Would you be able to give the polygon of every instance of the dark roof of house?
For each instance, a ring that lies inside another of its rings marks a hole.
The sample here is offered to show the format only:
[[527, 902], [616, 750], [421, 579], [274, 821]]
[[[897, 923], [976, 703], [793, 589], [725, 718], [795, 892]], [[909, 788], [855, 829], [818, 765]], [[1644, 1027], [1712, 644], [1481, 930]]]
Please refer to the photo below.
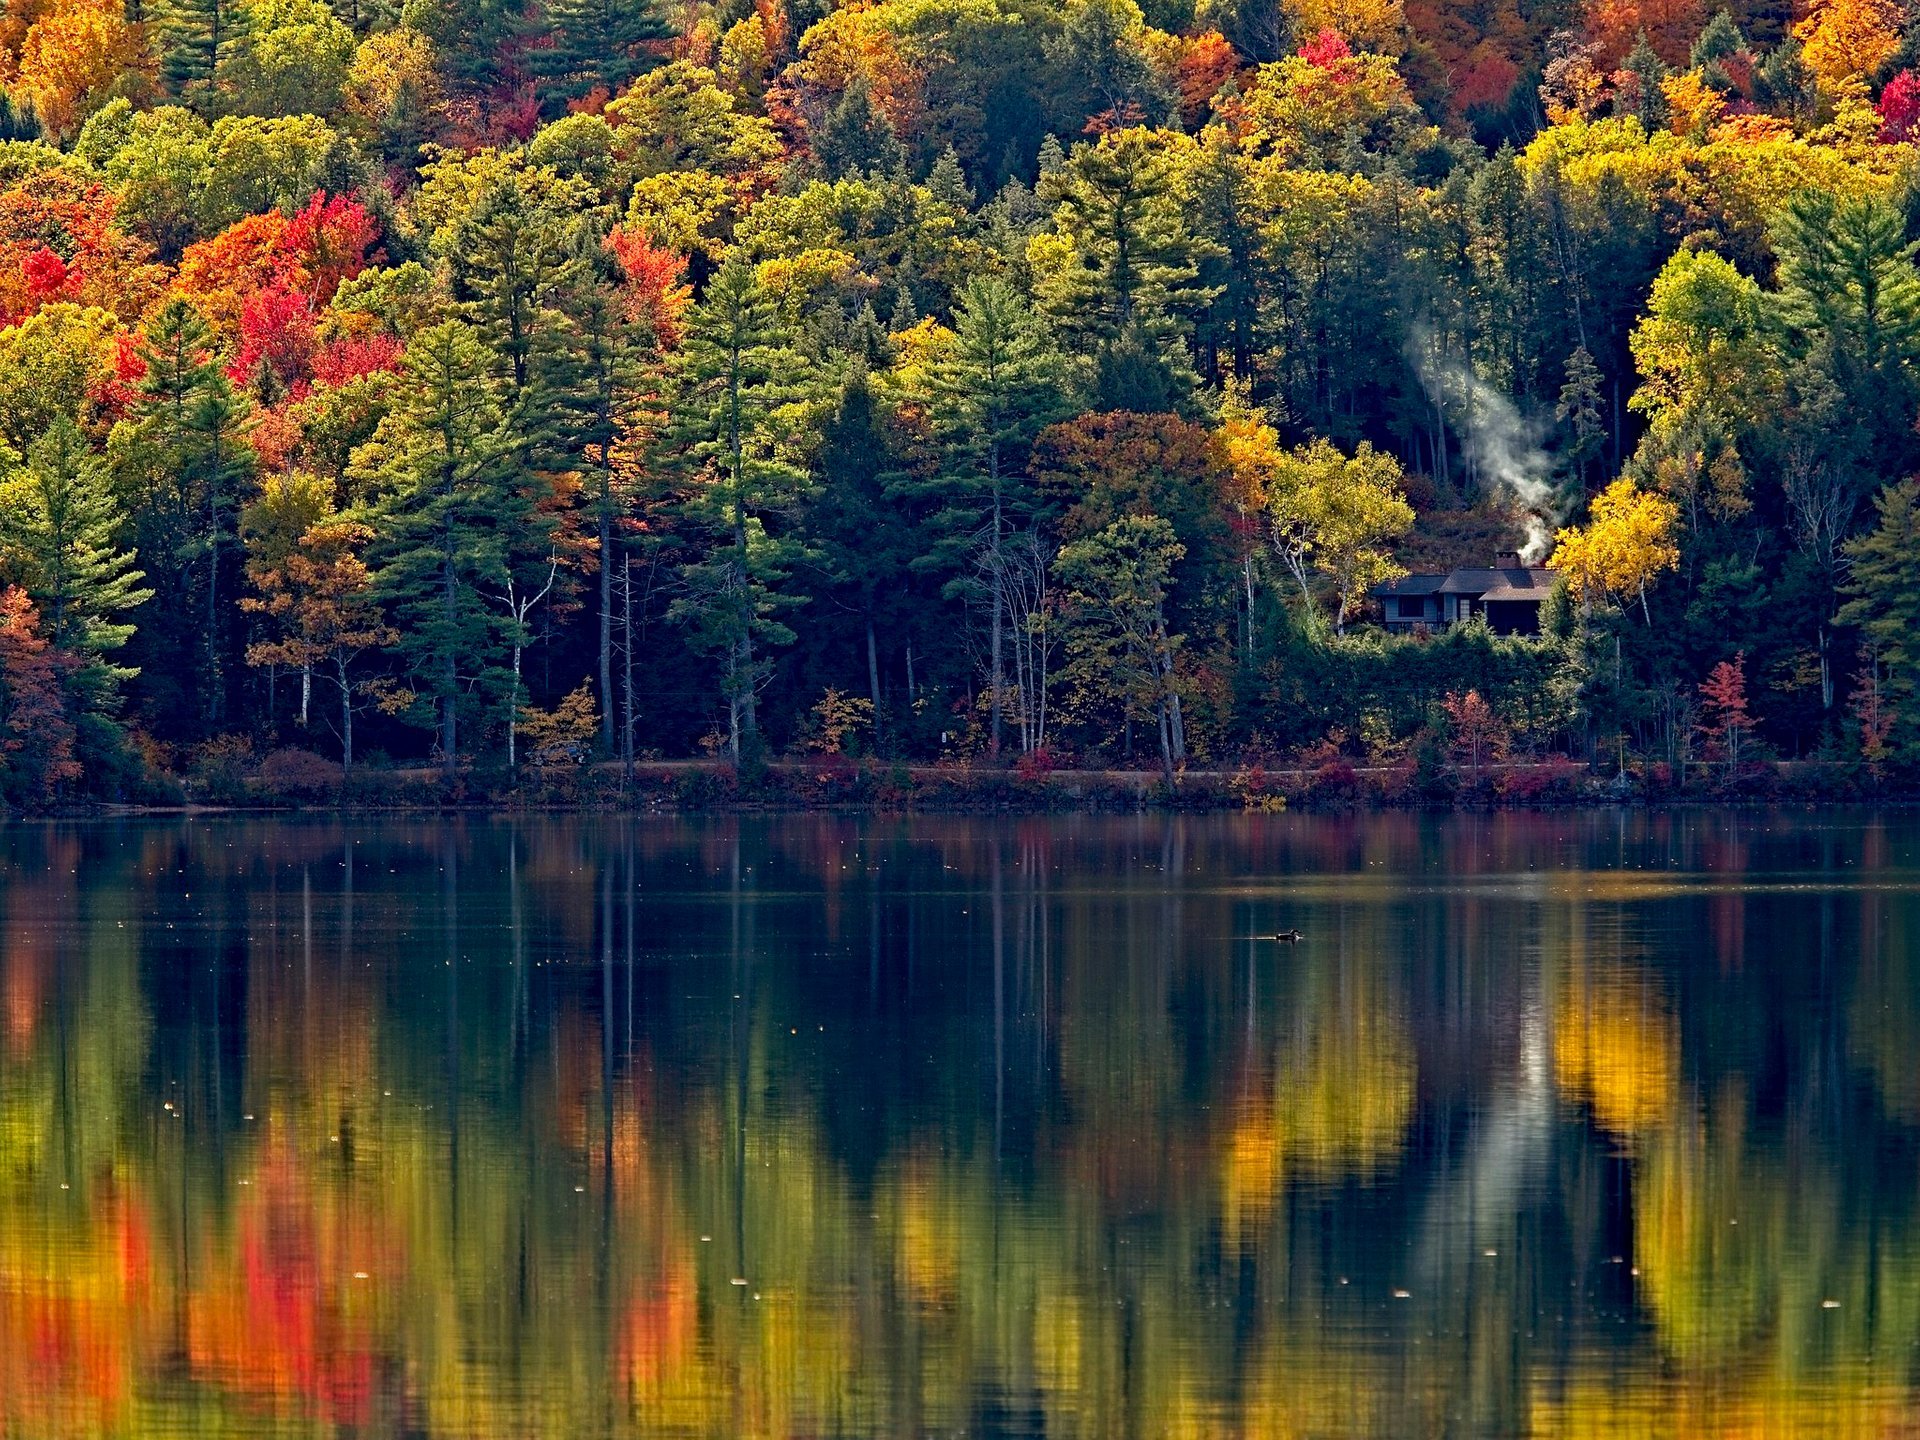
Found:
[[1442, 594], [1462, 595], [1485, 600], [1543, 601], [1554, 587], [1553, 573], [1542, 567], [1459, 567], [1448, 573], [1415, 573], [1374, 587], [1370, 593], [1376, 598], [1415, 597]]
[[1371, 593], [1377, 597], [1410, 596], [1423, 596], [1439, 593], [1449, 577], [1444, 574], [1419, 573], [1405, 575], [1396, 580], [1383, 583], [1374, 587]]
[[1461, 567], [1447, 576], [1440, 593], [1503, 600], [1543, 600], [1553, 589], [1553, 574], [1543, 567], [1481, 568]]

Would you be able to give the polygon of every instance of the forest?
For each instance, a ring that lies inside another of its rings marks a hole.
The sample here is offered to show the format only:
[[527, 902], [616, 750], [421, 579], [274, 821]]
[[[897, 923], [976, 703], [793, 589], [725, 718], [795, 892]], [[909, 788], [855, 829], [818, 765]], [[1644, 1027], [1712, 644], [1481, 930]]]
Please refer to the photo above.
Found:
[[[0, 805], [160, 797], [181, 778], [246, 770], [288, 787], [412, 767], [508, 789], [524, 771], [706, 756], [740, 765], [783, 754], [1158, 770], [1262, 764], [1561, 757], [1596, 767], [1726, 775], [1767, 760], [1820, 759], [1880, 781], [1920, 759], [1920, 21], [1891, 0], [1738, 0], [1144, 0], [199, 0], [5, 0], [0, 17]], [[1536, 628], [1386, 626], [1378, 586], [1515, 553], [1552, 583]]]

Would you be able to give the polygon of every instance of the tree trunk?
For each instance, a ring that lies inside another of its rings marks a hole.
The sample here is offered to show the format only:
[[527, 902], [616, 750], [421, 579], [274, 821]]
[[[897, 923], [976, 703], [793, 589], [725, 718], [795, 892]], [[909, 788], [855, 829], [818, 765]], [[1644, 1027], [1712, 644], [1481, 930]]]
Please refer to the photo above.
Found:
[[625, 784], [630, 788], [633, 781], [635, 744], [633, 640], [631, 592], [632, 574], [630, 561], [625, 561], [622, 568], [623, 702], [621, 752]]
[[343, 751], [342, 770], [344, 779], [351, 771], [353, 760], [352, 707], [345, 658], [338, 658], [336, 662], [338, 684], [341, 692], [341, 724]]
[[301, 671], [301, 698], [299, 723], [303, 729], [308, 727], [312, 680], [312, 666], [310, 661], [302, 664]]
[[598, 519], [600, 582], [599, 651], [599, 691], [602, 708], [602, 743], [604, 753], [610, 756], [614, 753], [614, 694], [612, 682], [612, 593], [611, 476], [602, 474], [607, 490], [601, 498]]
[[521, 682], [523, 647], [517, 640], [512, 649], [512, 685], [509, 700], [507, 731], [507, 747], [510, 774], [517, 771], [517, 727], [518, 711], [521, 707]]
[[883, 713], [874, 623], [870, 614], [866, 619], [866, 640], [867, 662], [873, 718], [874, 747], [876, 754], [881, 750], [883, 731]]
[[[457, 772], [457, 659], [450, 646], [442, 661], [443, 709], [442, 726], [443, 765], [448, 778], [452, 779]], [[450, 550], [452, 539], [448, 536], [449, 553], [443, 558], [443, 613], [451, 636], [457, 619], [456, 581]]]
[[1004, 621], [1004, 591], [1001, 550], [1002, 506], [999, 467], [999, 449], [997, 442], [992, 446], [990, 464], [992, 487], [992, 528], [990, 545], [991, 607], [990, 657], [991, 681], [990, 714], [990, 756], [999, 757], [1002, 744], [1004, 671], [1003, 641]]

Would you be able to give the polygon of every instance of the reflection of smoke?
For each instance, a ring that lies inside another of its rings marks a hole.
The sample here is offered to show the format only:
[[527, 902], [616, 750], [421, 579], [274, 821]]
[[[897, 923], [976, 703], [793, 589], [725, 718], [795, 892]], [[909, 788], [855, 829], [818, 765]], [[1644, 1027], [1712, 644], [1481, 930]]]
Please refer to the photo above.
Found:
[[1431, 334], [1415, 334], [1409, 351], [1429, 399], [1459, 435], [1471, 476], [1523, 509], [1526, 540], [1520, 555], [1527, 564], [1537, 563], [1547, 554], [1559, 509], [1550, 475], [1552, 462], [1541, 447], [1541, 427], [1522, 416], [1511, 400], [1457, 360], [1438, 356]]

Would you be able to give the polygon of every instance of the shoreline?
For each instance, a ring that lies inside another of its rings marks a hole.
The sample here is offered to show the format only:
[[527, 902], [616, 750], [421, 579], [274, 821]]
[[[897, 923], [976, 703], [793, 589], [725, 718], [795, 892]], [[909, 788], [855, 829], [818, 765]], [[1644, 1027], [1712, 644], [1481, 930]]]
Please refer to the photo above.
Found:
[[176, 798], [86, 802], [4, 819], [187, 816], [206, 814], [652, 813], [1058, 814], [1280, 812], [1332, 813], [1550, 811], [1618, 806], [1911, 804], [1920, 792], [1844, 762], [1797, 761], [1750, 764], [1731, 774], [1722, 767], [1696, 763], [1680, 785], [1664, 766], [1636, 766], [1608, 774], [1565, 760], [1466, 766], [1355, 766], [1343, 761], [1307, 766], [1188, 769], [1169, 792], [1159, 771], [900, 764], [833, 757], [817, 761], [774, 760], [746, 771], [715, 761], [653, 761], [635, 765], [630, 783], [617, 762], [524, 777], [513, 785], [503, 773], [414, 769], [360, 771], [346, 782], [275, 793], [254, 779]]

